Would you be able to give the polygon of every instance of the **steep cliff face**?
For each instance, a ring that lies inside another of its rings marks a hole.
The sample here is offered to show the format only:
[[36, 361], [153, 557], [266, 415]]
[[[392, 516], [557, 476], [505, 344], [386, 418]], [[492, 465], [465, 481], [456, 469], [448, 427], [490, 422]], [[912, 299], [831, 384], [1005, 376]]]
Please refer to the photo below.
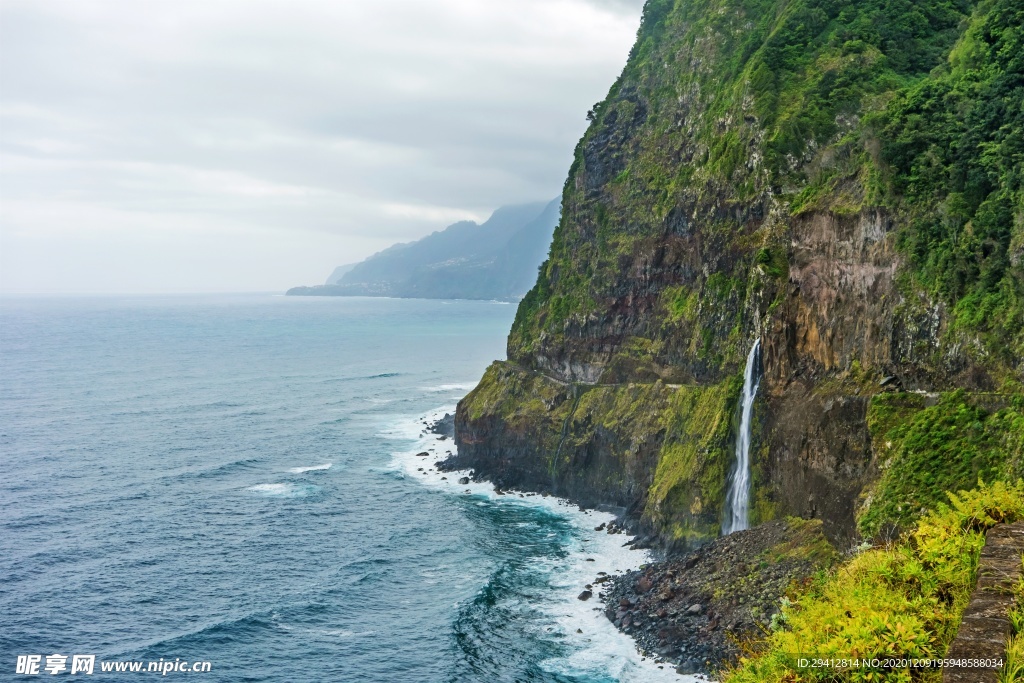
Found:
[[[1024, 10], [1011, 0], [840, 3], [829, 0], [649, 0], [636, 46], [607, 99], [595, 106], [566, 183], [561, 221], [536, 285], [522, 302], [510, 335], [507, 361], [495, 364], [457, 410], [457, 462], [501, 483], [554, 491], [588, 503], [619, 504], [667, 544], [694, 545], [718, 533], [735, 434], [735, 418], [744, 360], [755, 338], [762, 342], [764, 378], [756, 407], [753, 508], [756, 522], [787, 514], [821, 518], [833, 539], [849, 540], [873, 501], [872, 488], [893, 457], [878, 450], [869, 415], [881, 390], [944, 392], [959, 388], [1002, 395], [1000, 424], [1018, 424], [1024, 363], [1024, 191], [1024, 82], [1020, 32]], [[1006, 473], [1021, 459], [1019, 442], [1003, 442], [996, 467], [965, 469], [961, 477]]]

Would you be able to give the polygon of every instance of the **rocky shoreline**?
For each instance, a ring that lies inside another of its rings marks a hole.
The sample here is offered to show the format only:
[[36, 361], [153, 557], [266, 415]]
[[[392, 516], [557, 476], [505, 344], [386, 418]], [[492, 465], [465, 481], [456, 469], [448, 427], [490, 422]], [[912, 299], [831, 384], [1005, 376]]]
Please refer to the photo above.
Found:
[[686, 555], [660, 561], [621, 576], [596, 578], [607, 617], [621, 630], [632, 637], [643, 654], [676, 667], [677, 673], [712, 673], [737, 659], [740, 643], [755, 639], [771, 627], [788, 589], [809, 579], [815, 572], [831, 565], [839, 556], [821, 532], [821, 522], [790, 518], [771, 522], [721, 538]]
[[[598, 574], [579, 596], [580, 600], [600, 599], [606, 616], [621, 631], [633, 639], [641, 653], [683, 674], [712, 673], [735, 660], [739, 652], [738, 643], [751, 640], [770, 627], [789, 588], [831, 565], [839, 556], [822, 531], [821, 521], [786, 518], [719, 538], [687, 554], [675, 554], [622, 575]], [[448, 414], [424, 428], [426, 432], [439, 435], [440, 440], [453, 437], [454, 416]], [[595, 528], [610, 534], [631, 534], [636, 532], [626, 518]], [[651, 539], [640, 535], [628, 543], [635, 548], [651, 547]], [[441, 460], [434, 465], [440, 471], [456, 471], [458, 463]]]

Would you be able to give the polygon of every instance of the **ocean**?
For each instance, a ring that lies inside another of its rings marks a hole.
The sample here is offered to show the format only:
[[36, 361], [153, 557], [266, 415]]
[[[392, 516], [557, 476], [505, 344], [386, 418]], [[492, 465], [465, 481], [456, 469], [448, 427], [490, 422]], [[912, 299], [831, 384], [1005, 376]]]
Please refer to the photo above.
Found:
[[[36, 662], [42, 675], [68, 657], [62, 675], [70, 675], [75, 655], [95, 656], [92, 680], [124, 680], [139, 676], [206, 681], [556, 682], [693, 681], [640, 656], [603, 616], [598, 600], [580, 601], [576, 596], [598, 575], [637, 567], [651, 558], [621, 546], [626, 537], [593, 530], [612, 516], [539, 496], [499, 495], [488, 484], [457, 485], [458, 475], [436, 473], [424, 450], [441, 457], [454, 446], [422, 428], [423, 424], [453, 409], [493, 359], [501, 358], [516, 306], [489, 302], [228, 295], [115, 297], [6, 297], [0, 308], [0, 680], [33, 680], [16, 672]], [[168, 674], [101, 671], [101, 666], [157, 663]], [[209, 662], [206, 673], [178, 670]]]

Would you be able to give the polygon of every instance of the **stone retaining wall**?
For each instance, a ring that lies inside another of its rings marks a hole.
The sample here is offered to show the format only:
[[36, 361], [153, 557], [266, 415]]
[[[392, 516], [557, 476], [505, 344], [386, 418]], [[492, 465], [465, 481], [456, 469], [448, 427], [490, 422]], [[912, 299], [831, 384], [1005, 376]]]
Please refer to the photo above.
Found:
[[[978, 583], [963, 617], [958, 633], [945, 656], [949, 659], [1004, 659], [1007, 641], [1011, 633], [1008, 613], [1014, 602], [1013, 590], [1021, 576], [1024, 550], [1024, 522], [994, 526], [987, 534], [986, 543], [980, 555]], [[943, 683], [998, 683], [998, 670], [986, 670], [945, 668], [943, 672]]]

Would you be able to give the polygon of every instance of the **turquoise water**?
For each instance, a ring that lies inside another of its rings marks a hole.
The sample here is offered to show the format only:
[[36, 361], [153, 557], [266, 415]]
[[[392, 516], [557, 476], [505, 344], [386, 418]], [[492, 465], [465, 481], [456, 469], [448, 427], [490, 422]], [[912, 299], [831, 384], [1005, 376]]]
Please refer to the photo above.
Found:
[[[493, 359], [502, 357], [515, 306], [482, 302], [212, 295], [183, 297], [9, 298], [0, 303], [0, 621], [0, 679], [13, 679], [18, 654], [96, 654], [97, 660], [210, 661], [209, 674], [171, 673], [168, 677], [212, 681], [583, 681], [680, 680], [638, 657], [595, 607], [574, 597], [598, 571], [635, 566], [645, 558], [617, 546], [623, 539], [593, 532], [601, 513], [582, 513], [548, 499], [498, 496], [486, 486], [459, 487], [414, 457], [419, 450], [452, 448], [419, 430], [422, 416], [450, 411]], [[98, 666], [92, 680], [123, 680], [132, 674], [102, 674]]]

